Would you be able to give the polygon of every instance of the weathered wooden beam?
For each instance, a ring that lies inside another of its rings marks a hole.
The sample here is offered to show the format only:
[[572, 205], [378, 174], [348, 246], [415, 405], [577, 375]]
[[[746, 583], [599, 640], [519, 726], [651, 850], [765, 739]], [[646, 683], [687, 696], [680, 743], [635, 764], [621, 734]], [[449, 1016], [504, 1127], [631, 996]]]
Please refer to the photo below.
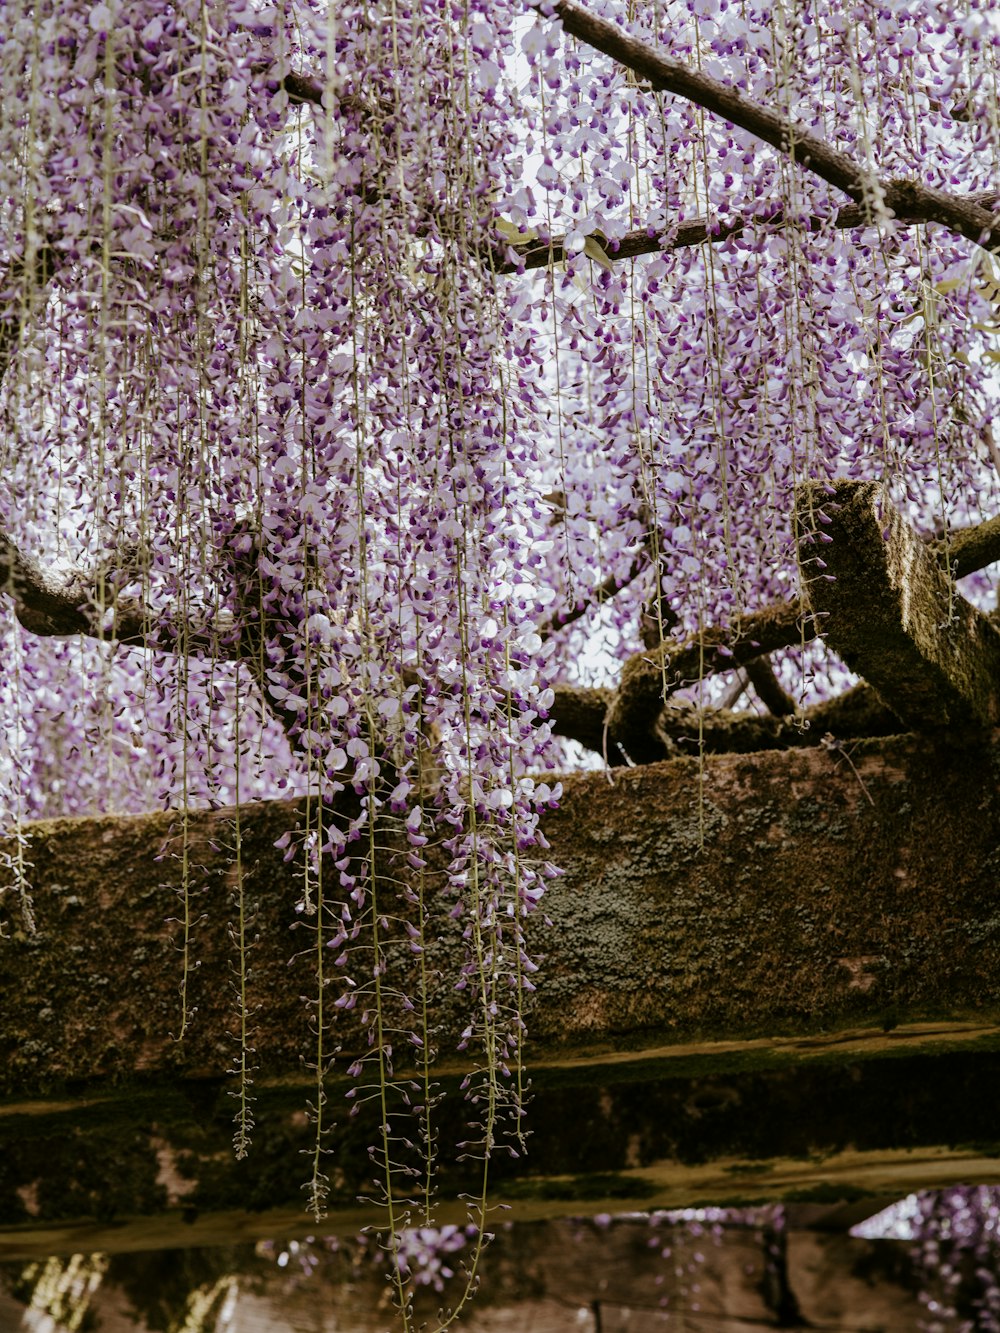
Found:
[[[821, 749], [676, 761], [639, 769], [569, 777], [560, 810], [545, 819], [551, 858], [567, 871], [545, 898], [551, 927], [533, 923], [532, 948], [545, 956], [528, 1012], [526, 1063], [533, 1082], [528, 1156], [496, 1163], [496, 1192], [525, 1216], [693, 1201], [772, 1197], [824, 1184], [825, 1156], [853, 1146], [864, 1156], [907, 1147], [924, 1166], [943, 1152], [955, 1179], [971, 1170], [961, 1145], [996, 1141], [994, 1086], [1000, 1072], [1000, 938], [994, 897], [1000, 853], [1000, 747], [991, 736], [957, 756], [912, 737], [858, 743], [849, 756]], [[180, 823], [175, 815], [47, 822], [30, 830], [38, 935], [0, 941], [0, 1223], [5, 1245], [49, 1244], [95, 1227], [111, 1232], [194, 1238], [253, 1213], [302, 1219], [303, 1160], [314, 1133], [306, 1115], [315, 1038], [305, 997], [315, 993], [315, 926], [291, 930], [301, 883], [274, 843], [300, 813], [290, 804], [251, 805], [240, 814], [246, 900], [254, 905], [250, 960], [257, 1131], [249, 1160], [237, 1164], [230, 1153], [235, 1015], [232, 993], [232, 811], [193, 813], [188, 848], [195, 969], [189, 979], [189, 1003], [198, 1012], [180, 1041]], [[467, 1015], [452, 984], [462, 945], [446, 901], [431, 954], [443, 977], [432, 1001], [441, 1053], [440, 1194], [454, 1198], [469, 1180], [448, 1146], [463, 1138], [458, 1041]], [[329, 1078], [332, 1203], [355, 1228], [372, 1135], [371, 1117], [341, 1115], [345, 1066], [364, 1044], [364, 1029], [351, 1017], [326, 1035], [344, 1049]], [[803, 1170], [790, 1186], [780, 1159]], [[695, 1162], [712, 1169], [705, 1179], [686, 1174]]]
[[[848, 1031], [810, 1039], [626, 1052], [534, 1071], [528, 1158], [516, 1163], [498, 1159], [490, 1195], [507, 1220], [518, 1222], [651, 1209], [795, 1201], [871, 1200], [861, 1216], [911, 1191], [965, 1182], [1000, 1184], [993, 1092], [1000, 1077], [1000, 1031], [968, 1025], [926, 1024], [880, 1032]], [[222, 1080], [213, 1085], [132, 1085], [111, 1091], [102, 1101], [9, 1103], [0, 1124], [4, 1163], [0, 1260], [79, 1252], [125, 1252], [314, 1234], [318, 1226], [303, 1206], [304, 1169], [314, 1138], [304, 1110], [309, 1084], [293, 1076], [257, 1087], [258, 1122], [250, 1157], [238, 1163], [232, 1155], [232, 1091]], [[354, 1197], [365, 1187], [374, 1119], [349, 1120], [346, 1106], [328, 1146], [336, 1151], [327, 1164], [336, 1184], [322, 1232], [346, 1235], [386, 1223], [384, 1210]], [[457, 1196], [476, 1182], [453, 1158], [461, 1120], [448, 1110], [439, 1118], [439, 1224], [466, 1222], [468, 1213]]]
[[932, 550], [899, 515], [883, 485], [871, 482], [841, 481], [831, 488], [821, 483], [804, 483], [797, 488], [796, 512], [803, 583], [823, 637], [851, 669], [868, 681], [896, 715], [917, 732], [938, 733], [991, 727], [1000, 720], [1000, 630], [958, 593]]

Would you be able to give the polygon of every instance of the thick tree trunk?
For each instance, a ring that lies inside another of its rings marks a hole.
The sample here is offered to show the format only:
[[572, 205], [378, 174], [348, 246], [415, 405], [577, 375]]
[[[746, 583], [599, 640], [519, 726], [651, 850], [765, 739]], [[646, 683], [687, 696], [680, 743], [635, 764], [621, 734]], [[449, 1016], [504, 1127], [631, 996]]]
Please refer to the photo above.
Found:
[[[877, 1197], [959, 1178], [1000, 1179], [995, 1161], [959, 1145], [993, 1143], [1000, 1058], [1000, 923], [995, 906], [1000, 834], [996, 740], [960, 752], [903, 736], [842, 751], [821, 749], [679, 761], [566, 779], [562, 807], [544, 822], [552, 860], [566, 868], [530, 929], [534, 950], [545, 957], [529, 1005], [525, 1061], [533, 1083], [528, 1156], [497, 1161], [494, 1189], [521, 1217], [860, 1190]], [[302, 883], [273, 844], [299, 813], [288, 803], [246, 807], [240, 814], [244, 901], [252, 907], [249, 993], [257, 1126], [249, 1159], [231, 1158], [235, 1032], [233, 811], [192, 815], [187, 858], [193, 937], [187, 1001], [195, 1012], [181, 1041], [181, 825], [178, 815], [48, 822], [30, 830], [38, 935], [0, 942], [0, 1255], [193, 1243], [308, 1228], [300, 1191], [314, 1132], [305, 1109], [315, 1090], [316, 1039], [307, 998], [316, 994], [317, 919], [295, 914]], [[443, 976], [433, 1000], [444, 1099], [439, 1122], [441, 1198], [455, 1197], [470, 1179], [448, 1146], [461, 1140], [463, 996], [452, 989], [461, 952], [460, 923], [443, 924], [432, 960]], [[343, 1048], [328, 1077], [333, 1225], [351, 1229], [380, 1215], [354, 1201], [368, 1174], [372, 1116], [341, 1114], [346, 1067], [365, 1040], [359, 1020], [349, 1015], [324, 1037]]]
[[818, 619], [818, 631], [851, 669], [864, 677], [897, 716], [915, 730], [928, 733], [988, 728], [1000, 722], [1000, 633], [993, 623], [958, 593], [940, 561], [950, 553], [928, 548], [893, 506], [887, 489], [879, 484], [848, 481], [829, 488], [819, 483], [804, 483], [797, 488], [796, 519], [800, 534], [800, 565], [811, 608]]

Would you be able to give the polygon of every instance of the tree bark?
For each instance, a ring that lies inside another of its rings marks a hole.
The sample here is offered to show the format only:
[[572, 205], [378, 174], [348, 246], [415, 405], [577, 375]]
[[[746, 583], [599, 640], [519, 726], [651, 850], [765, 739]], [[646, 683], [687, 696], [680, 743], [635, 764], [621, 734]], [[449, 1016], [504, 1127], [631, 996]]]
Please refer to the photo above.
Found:
[[[956, 591], [936, 555], [895, 510], [885, 487], [878, 483], [845, 481], [830, 489], [819, 483], [803, 483], [797, 488], [796, 515], [803, 582], [823, 637], [849, 667], [871, 684], [892, 711], [912, 729], [939, 733], [977, 731], [1000, 722], [1000, 630]], [[821, 529], [816, 521], [822, 513], [827, 521]]]

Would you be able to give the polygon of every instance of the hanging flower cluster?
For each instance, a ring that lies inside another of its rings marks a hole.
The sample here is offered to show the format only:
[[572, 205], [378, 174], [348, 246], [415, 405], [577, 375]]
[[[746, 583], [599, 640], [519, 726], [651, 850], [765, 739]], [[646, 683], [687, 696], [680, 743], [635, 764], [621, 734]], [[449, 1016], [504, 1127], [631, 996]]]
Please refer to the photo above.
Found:
[[[938, 530], [977, 520], [995, 503], [996, 471], [986, 445], [995, 404], [996, 272], [989, 255], [939, 228], [840, 226], [843, 194], [760, 141], [688, 102], [643, 88], [641, 78], [540, 23], [522, 38], [535, 113], [529, 146], [540, 158], [533, 187], [508, 214], [523, 231], [565, 236], [566, 266], [550, 279], [548, 365], [559, 404], [560, 539], [549, 556], [551, 582], [571, 604], [612, 572], [625, 582], [638, 543], [652, 541], [665, 599], [689, 631], [787, 594], [796, 583], [790, 522], [792, 487], [804, 477], [875, 476], [888, 481], [919, 527]], [[766, 107], [776, 107], [886, 180], [912, 179], [964, 193], [997, 189], [996, 21], [986, 12], [886, 5], [833, 13], [697, 0], [650, 10], [630, 31]], [[620, 237], [655, 236], [662, 251], [634, 263], [591, 262], [586, 237], [603, 236], [611, 261]], [[615, 600], [619, 652], [634, 652], [637, 604], [650, 588], [640, 581]], [[682, 232], [697, 217], [715, 242], [692, 247]], [[620, 23], [616, 5], [591, 6]]]
[[[658, 638], [728, 621], [796, 589], [791, 491], [803, 478], [880, 477], [927, 532], [982, 518], [997, 501], [992, 442], [1000, 278], [992, 257], [961, 234], [889, 218], [881, 183], [904, 178], [968, 195], [998, 189], [997, 18], [989, 4], [888, 3], [833, 10], [721, 0], [660, 0], [631, 23], [630, 34], [850, 153], [874, 183], [854, 205], [801, 161], [566, 34], [548, 5], [410, 0], [405, 4], [163, 0], [0, 3], [0, 562], [8, 573], [2, 635], [0, 793], [26, 914], [30, 852], [21, 825], [40, 815], [218, 804], [238, 808], [249, 799], [286, 794], [306, 799], [286, 844], [303, 877], [300, 908], [319, 933], [318, 993], [364, 1015], [370, 1046], [354, 1072], [388, 1099], [373, 1163], [387, 1204], [395, 1205], [393, 1129], [409, 1098], [398, 1045], [412, 1049], [424, 1083], [412, 1172], [423, 1178], [433, 1140], [432, 1033], [396, 972], [427, 956], [439, 911], [461, 922], [467, 948], [458, 986], [469, 995], [471, 1150], [487, 1158], [507, 1125], [518, 1137], [520, 998], [531, 983], [521, 926], [550, 877], [537, 817], [559, 794], [544, 772], [562, 758], [546, 725], [556, 680], [590, 678], [637, 650], [644, 619]], [[318, 1023], [316, 1116], [322, 1122], [327, 1029]], [[608, 0], [593, 9], [622, 27], [626, 17]], [[312, 1199], [321, 1207], [325, 1180], [317, 1157]], [[432, 852], [447, 868], [432, 892]]]

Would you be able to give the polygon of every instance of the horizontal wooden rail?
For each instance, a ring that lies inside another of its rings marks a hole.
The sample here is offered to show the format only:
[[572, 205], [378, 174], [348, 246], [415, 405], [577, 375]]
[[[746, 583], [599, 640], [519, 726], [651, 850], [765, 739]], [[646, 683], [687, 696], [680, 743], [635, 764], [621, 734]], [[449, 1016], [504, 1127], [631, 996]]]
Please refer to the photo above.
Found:
[[[494, 1191], [524, 1217], [858, 1189], [884, 1193], [944, 1179], [991, 1178], [991, 1145], [999, 1139], [992, 1091], [1000, 1068], [999, 745], [992, 736], [960, 750], [907, 736], [859, 743], [845, 752], [825, 748], [684, 760], [566, 779], [562, 807], [545, 819], [551, 859], [564, 867], [531, 931], [542, 965], [528, 1006], [525, 1063], [533, 1083], [527, 1156], [498, 1159]], [[274, 842], [298, 817], [294, 805], [247, 806], [240, 818], [246, 892], [255, 904], [251, 969], [257, 1131], [249, 1159], [232, 1160], [233, 1044], [230, 811], [193, 814], [188, 857], [195, 929], [188, 1001], [198, 1012], [180, 1041], [179, 822], [169, 815], [47, 822], [30, 829], [38, 934], [0, 942], [0, 1234], [7, 1254], [68, 1246], [192, 1243], [206, 1237], [312, 1227], [302, 1208], [310, 1087], [312, 965], [308, 929], [291, 930], [300, 883]], [[458, 1039], [467, 1017], [453, 986], [461, 927], [447, 923], [447, 903], [433, 960], [444, 970], [434, 1006], [441, 1055], [440, 1196], [447, 1201], [469, 1183], [450, 1147], [463, 1137]], [[378, 1218], [354, 1203], [367, 1175], [371, 1118], [347, 1116], [345, 1066], [364, 1038], [351, 1016], [334, 1036], [344, 1048], [329, 1077], [331, 1207], [347, 1229]], [[831, 1177], [825, 1161], [851, 1148], [860, 1156]]]

